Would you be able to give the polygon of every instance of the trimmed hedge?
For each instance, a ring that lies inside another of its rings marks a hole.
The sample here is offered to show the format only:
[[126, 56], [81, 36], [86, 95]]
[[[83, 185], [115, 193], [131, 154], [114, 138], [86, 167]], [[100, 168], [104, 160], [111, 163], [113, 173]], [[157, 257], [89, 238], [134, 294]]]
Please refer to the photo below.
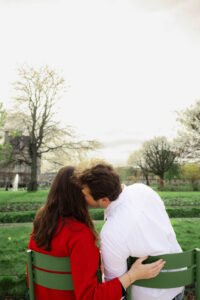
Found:
[[1, 204], [0, 207], [0, 212], [4, 212], [25, 211], [36, 211], [44, 204], [42, 203], [19, 203], [11, 203], [13, 202], [6, 204]]
[[0, 215], [0, 223], [18, 223], [29, 222], [33, 222], [33, 220], [35, 215], [35, 211], [26, 211], [22, 212], [1, 212]]
[[[166, 210], [170, 218], [196, 218], [200, 217], [200, 207], [167, 207]], [[90, 214], [93, 220], [103, 220], [104, 218], [104, 210], [102, 209], [90, 209]]]
[[200, 216], [200, 207], [178, 207], [174, 208], [168, 208], [166, 209], [168, 214], [170, 218], [199, 218]]
[[187, 199], [173, 198], [175, 199], [163, 199], [164, 203], [166, 207], [171, 206], [176, 206], [180, 207], [189, 206], [187, 207], [196, 206], [200, 206], [200, 198], [198, 199], [191, 200]]
[[[16, 276], [0, 276], [0, 299], [5, 299], [28, 300], [28, 290], [26, 287], [25, 283], [26, 281], [25, 274]], [[12, 297], [14, 296], [15, 298]]]
[[[21, 211], [17, 212], [0, 212], [0, 223], [14, 223], [33, 222], [34, 217], [36, 213], [36, 211]], [[196, 218], [200, 217], [200, 207], [169, 207], [166, 209], [170, 218]], [[102, 209], [90, 209], [89, 211], [92, 219], [95, 220], [104, 220], [104, 210]]]
[[93, 220], [104, 220], [104, 209], [97, 208], [99, 209], [89, 209], [90, 215]]

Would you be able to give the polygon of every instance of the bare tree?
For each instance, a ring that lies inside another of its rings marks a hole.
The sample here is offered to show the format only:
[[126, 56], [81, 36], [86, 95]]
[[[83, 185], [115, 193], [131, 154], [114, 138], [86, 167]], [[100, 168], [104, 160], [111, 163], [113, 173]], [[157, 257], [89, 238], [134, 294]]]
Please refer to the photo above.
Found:
[[146, 183], [149, 187], [150, 183], [149, 178], [149, 173], [150, 173], [143, 156], [143, 149], [139, 149], [141, 150], [136, 150], [129, 156], [128, 160], [128, 164], [133, 166], [134, 167], [139, 167], [141, 171], [143, 176], [144, 176]]
[[28, 188], [29, 191], [36, 191], [38, 185], [37, 178], [38, 168], [43, 154], [54, 151], [62, 150], [68, 152], [70, 150], [76, 151], [93, 149], [98, 144], [93, 141], [79, 141], [74, 139], [74, 134], [71, 127], [64, 128], [60, 128], [58, 122], [56, 122], [54, 117], [55, 105], [59, 98], [60, 94], [65, 88], [64, 79], [57, 74], [54, 70], [50, 70], [48, 66], [38, 69], [21, 67], [19, 70], [19, 80], [15, 84], [15, 89], [17, 93], [16, 100], [18, 106], [18, 110], [15, 113], [17, 120], [20, 117], [22, 131], [26, 133], [29, 137], [29, 156], [24, 155], [24, 161], [31, 166], [31, 179]]
[[143, 144], [143, 158], [145, 162], [145, 165], [149, 171], [158, 176], [160, 181], [160, 186], [164, 186], [164, 176], [165, 172], [169, 170], [172, 166], [174, 163], [175, 159], [177, 155], [175, 151], [173, 149], [171, 144], [167, 141], [166, 137], [156, 137], [151, 140], [148, 141]]

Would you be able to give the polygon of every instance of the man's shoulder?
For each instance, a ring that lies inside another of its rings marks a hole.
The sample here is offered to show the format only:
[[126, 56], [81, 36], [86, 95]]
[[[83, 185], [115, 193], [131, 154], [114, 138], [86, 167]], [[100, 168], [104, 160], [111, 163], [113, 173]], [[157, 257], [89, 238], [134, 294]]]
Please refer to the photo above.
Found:
[[113, 215], [108, 218], [104, 224], [101, 230], [100, 235], [101, 238], [110, 239], [114, 240], [117, 239], [124, 239], [125, 235], [125, 233], [129, 231], [130, 229], [130, 222], [128, 221], [130, 218], [129, 214], [126, 207], [118, 207]]
[[143, 183], [134, 183], [125, 187], [125, 190], [130, 191], [139, 191], [152, 190], [152, 188]]
[[159, 196], [157, 192], [151, 187], [143, 183], [135, 183], [128, 186], [124, 189], [124, 197], [129, 196], [129, 195], [134, 197], [135, 196], [143, 196], [145, 195], [151, 197]]
[[110, 232], [111, 228], [112, 226], [114, 230], [115, 228], [115, 226], [113, 226], [113, 219], [111, 218], [109, 218], [103, 225], [100, 232], [100, 236], [105, 235]]
[[114, 216], [114, 217], [108, 219], [104, 224], [100, 232], [100, 236], [101, 238], [105, 238], [109, 237], [110, 240], [111, 235], [114, 239], [118, 234], [121, 226], [122, 227], [123, 227], [123, 223], [116, 217], [118, 216]]

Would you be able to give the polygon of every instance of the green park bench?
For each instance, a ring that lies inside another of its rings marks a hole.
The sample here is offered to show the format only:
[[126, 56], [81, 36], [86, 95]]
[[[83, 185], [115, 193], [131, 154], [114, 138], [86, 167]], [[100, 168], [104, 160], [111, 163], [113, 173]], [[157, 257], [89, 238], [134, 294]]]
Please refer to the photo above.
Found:
[[[35, 300], [34, 291], [34, 282], [42, 286], [50, 289], [65, 290], [72, 290], [74, 289], [73, 285], [72, 276], [71, 274], [65, 274], [66, 272], [70, 273], [70, 262], [69, 257], [57, 257], [36, 252], [31, 250], [27, 250], [27, 254], [28, 260], [27, 262], [28, 266], [29, 290], [29, 296], [30, 300]], [[60, 271], [62, 273], [56, 273]]]
[[[145, 263], [153, 262], [162, 257], [167, 262], [162, 270], [168, 270], [168, 272], [161, 272], [156, 278], [145, 280], [139, 280], [133, 283], [134, 285], [153, 288], [172, 288], [195, 284], [195, 299], [200, 300], [200, 249], [192, 249], [194, 250], [186, 251], [181, 253], [169, 254], [148, 257]], [[57, 257], [39, 253], [31, 250], [27, 250], [28, 262], [29, 290], [30, 300], [35, 300], [34, 295], [34, 283], [36, 283], [47, 288], [61, 290], [74, 290], [73, 286], [72, 275], [70, 274], [70, 262], [69, 257]], [[138, 258], [129, 257], [128, 261], [128, 267]], [[131, 300], [131, 287], [128, 287], [127, 294], [128, 300]]]
[[[193, 249], [185, 252], [169, 254], [154, 256], [149, 256], [145, 263], [153, 262], [161, 258], [167, 262], [163, 268], [164, 272], [160, 272], [158, 276], [154, 278], [150, 279], [134, 281], [134, 285], [142, 287], [157, 288], [162, 289], [173, 288], [195, 284], [195, 299], [200, 300], [200, 249]], [[131, 265], [137, 258], [129, 257], [128, 262], [128, 269]], [[131, 286], [127, 290], [128, 300], [131, 300]]]

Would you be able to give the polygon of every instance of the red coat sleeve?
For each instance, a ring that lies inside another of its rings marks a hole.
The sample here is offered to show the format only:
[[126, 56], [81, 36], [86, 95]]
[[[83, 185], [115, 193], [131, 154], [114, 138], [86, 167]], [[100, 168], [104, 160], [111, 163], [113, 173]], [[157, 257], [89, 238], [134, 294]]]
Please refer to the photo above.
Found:
[[94, 238], [92, 234], [88, 228], [84, 228], [79, 234], [75, 234], [70, 244], [71, 251], [70, 257], [72, 276], [74, 285], [74, 289], [76, 300], [120, 300], [122, 296], [122, 289], [121, 284], [118, 278], [113, 279], [107, 282], [99, 284], [97, 280], [97, 273], [99, 261], [99, 251], [95, 244]]

